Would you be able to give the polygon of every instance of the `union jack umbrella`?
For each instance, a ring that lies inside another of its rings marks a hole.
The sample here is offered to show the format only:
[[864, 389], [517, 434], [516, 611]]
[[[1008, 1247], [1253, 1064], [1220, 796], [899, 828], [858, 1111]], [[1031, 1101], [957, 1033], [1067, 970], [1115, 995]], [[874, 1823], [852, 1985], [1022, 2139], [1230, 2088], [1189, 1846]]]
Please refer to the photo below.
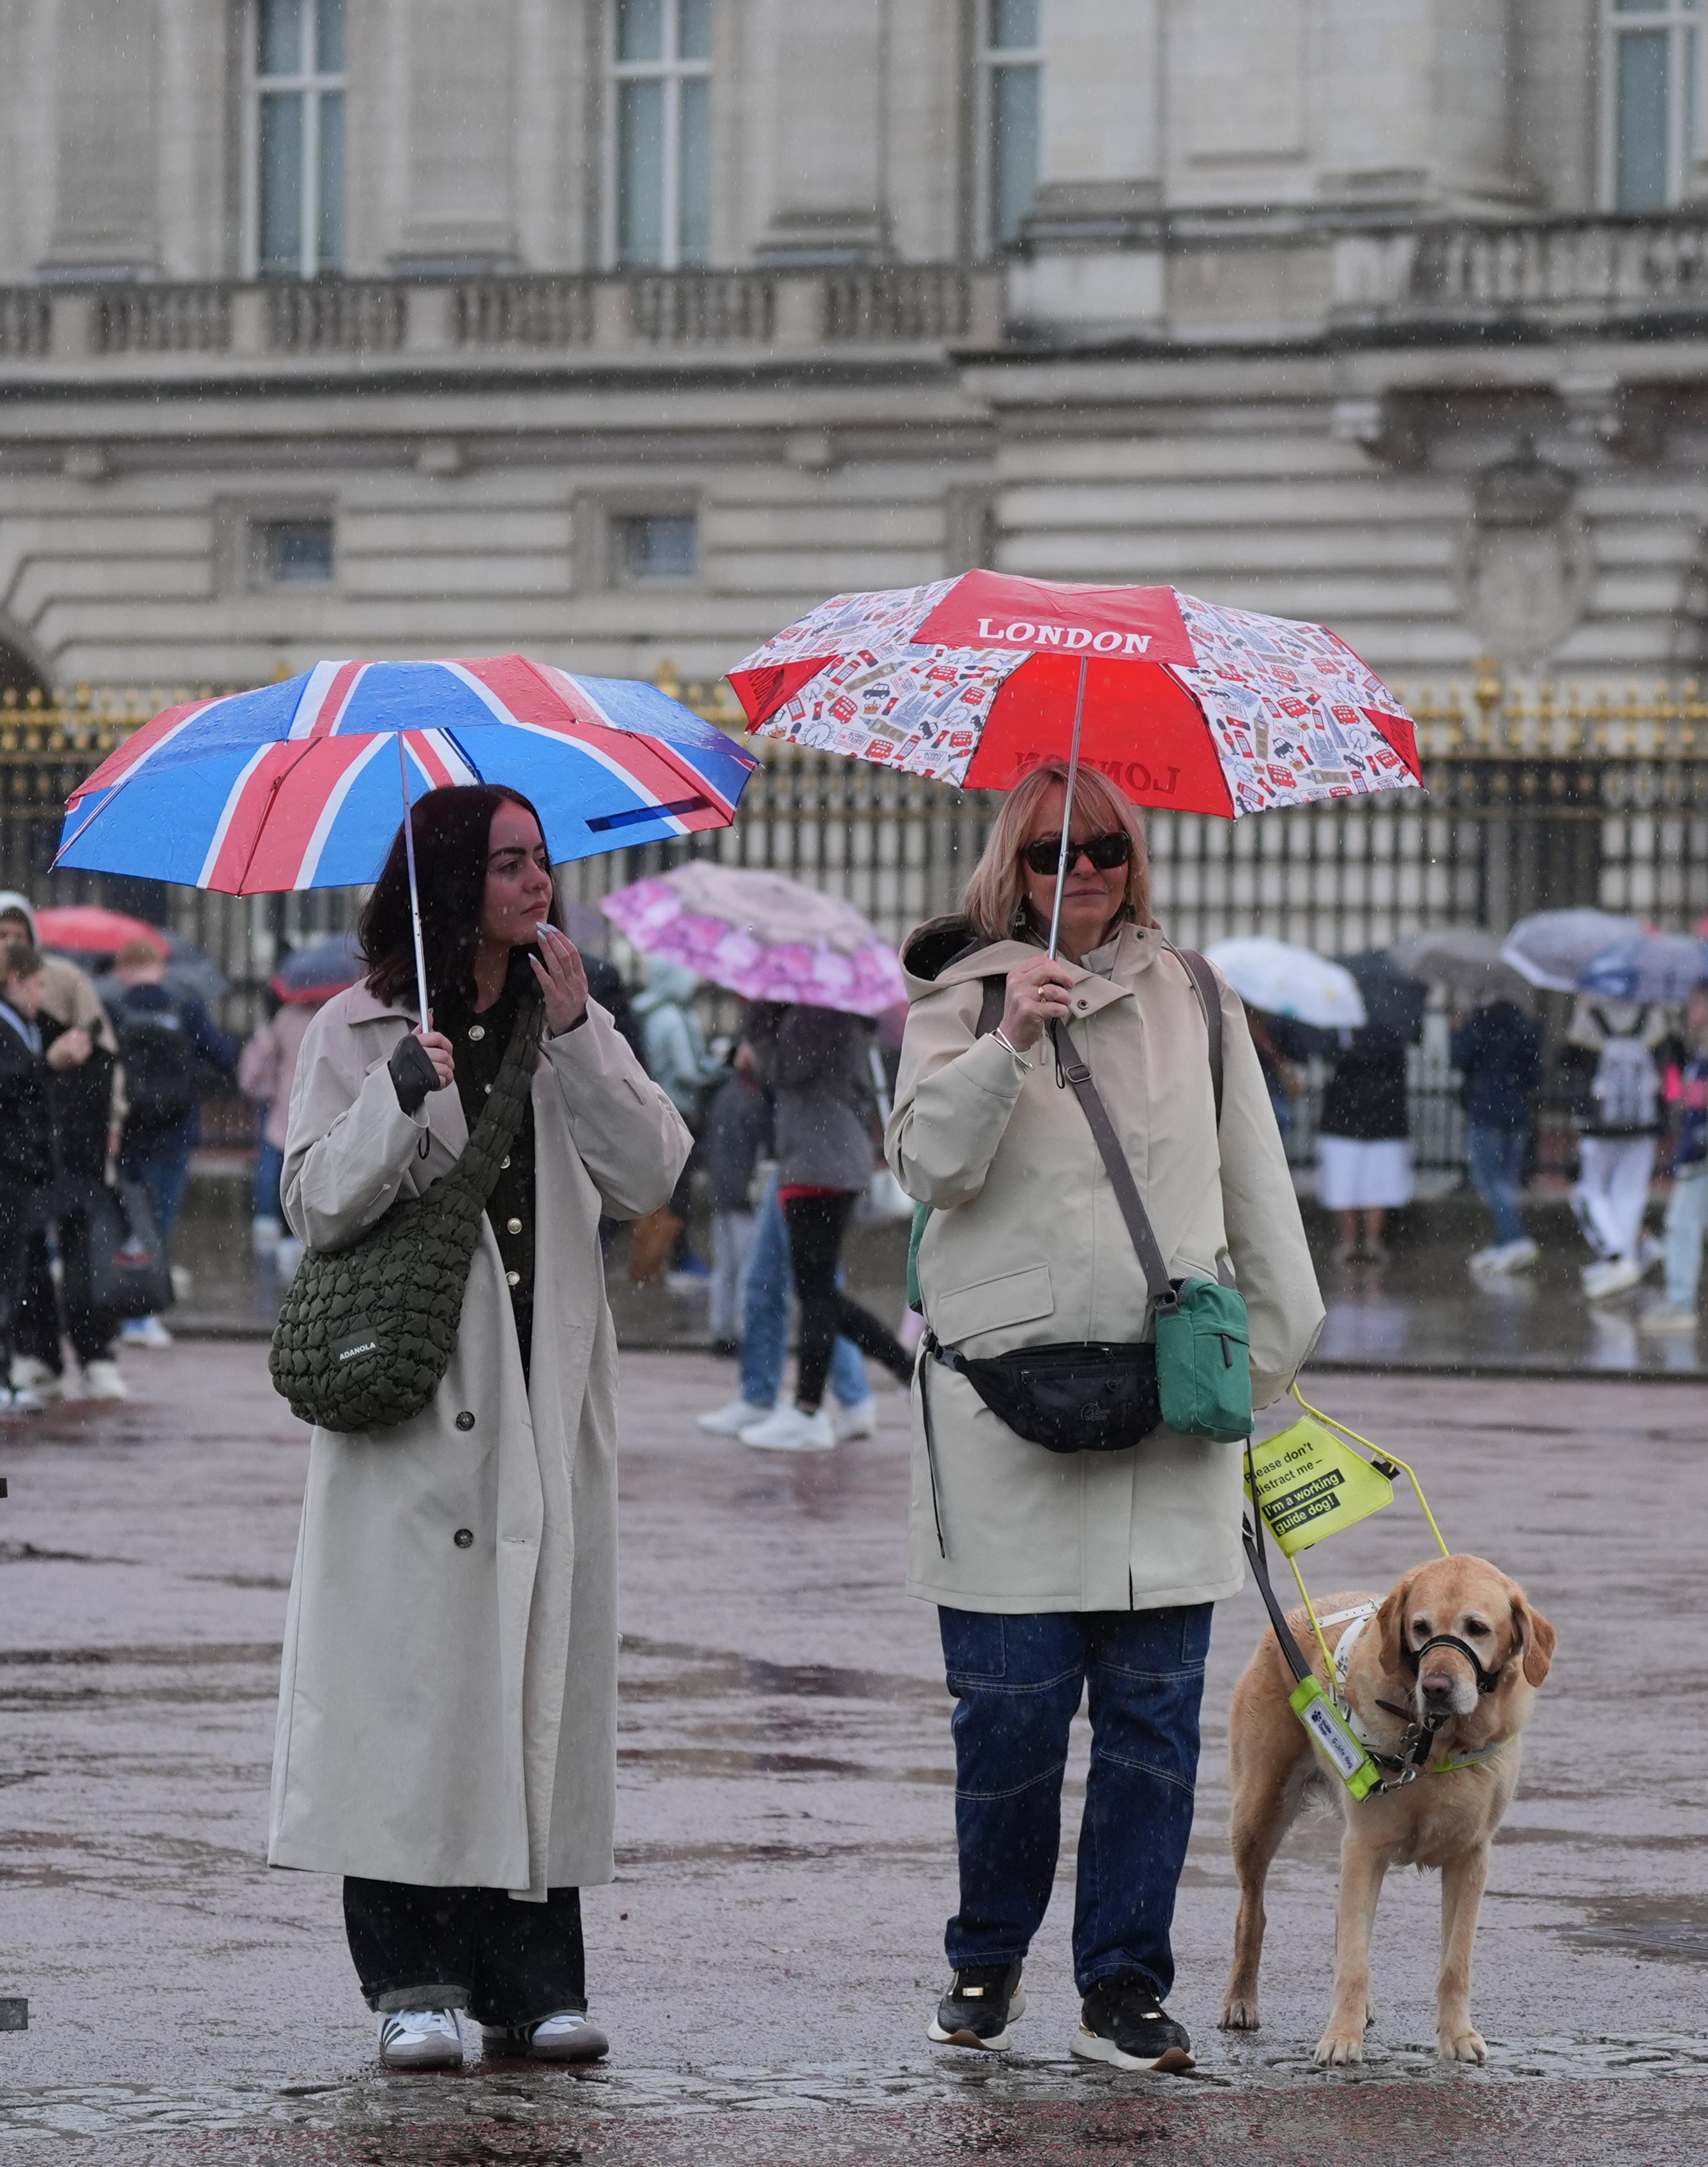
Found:
[[1092, 587], [975, 571], [917, 587], [833, 597], [765, 644], [727, 674], [754, 730], [970, 788], [1008, 789], [1046, 760], [1068, 760], [1065, 848], [1080, 762], [1108, 775], [1134, 803], [1237, 817], [1274, 808], [1422, 785], [1414, 726], [1393, 697], [1342, 640], [1327, 628], [1208, 604], [1171, 587]]
[[376, 878], [406, 804], [438, 787], [481, 782], [509, 784], [534, 802], [554, 864], [730, 824], [755, 758], [656, 687], [639, 681], [582, 677], [516, 655], [465, 660], [327, 661], [276, 686], [167, 708], [114, 750], [70, 797], [56, 865], [158, 879], [239, 895], [366, 883]]

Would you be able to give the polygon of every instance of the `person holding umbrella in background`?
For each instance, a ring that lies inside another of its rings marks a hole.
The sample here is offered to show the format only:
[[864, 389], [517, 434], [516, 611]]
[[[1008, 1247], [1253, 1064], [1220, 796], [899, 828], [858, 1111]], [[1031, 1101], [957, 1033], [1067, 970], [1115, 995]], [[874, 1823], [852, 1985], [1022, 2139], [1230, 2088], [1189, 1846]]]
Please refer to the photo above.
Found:
[[[91, 978], [71, 958], [42, 951], [36, 939], [37, 916], [28, 899], [16, 892], [0, 893], [0, 939], [36, 949], [42, 957], [40, 1013], [63, 1028], [81, 1030], [89, 1038], [90, 1055], [82, 1062], [52, 1068], [47, 1085], [56, 1138], [56, 1182], [28, 1236], [13, 1321], [9, 1384], [45, 1401], [64, 1391], [62, 1338], [68, 1338], [82, 1375], [82, 1391], [91, 1399], [119, 1401], [130, 1396], [113, 1349], [118, 1322], [93, 1302], [89, 1286], [87, 1192], [104, 1181], [123, 1107], [115, 1033]], [[52, 1233], [61, 1268], [56, 1285], [49, 1253]]]
[[[15, 1354], [15, 1322], [30, 1236], [48, 1206], [58, 1168], [50, 1092], [52, 1078], [87, 1062], [93, 1048], [90, 1032], [80, 1026], [63, 1026], [44, 1009], [45, 978], [43, 959], [34, 949], [0, 940], [0, 1380], [9, 1380]], [[27, 1386], [0, 1382], [0, 1407], [16, 1412], [40, 1412], [43, 1399]]]
[[1536, 1026], [1510, 994], [1496, 991], [1457, 1022], [1452, 1042], [1452, 1065], [1460, 1072], [1465, 1116], [1467, 1171], [1493, 1218], [1492, 1240], [1468, 1260], [1473, 1273], [1503, 1274], [1522, 1270], [1534, 1264], [1540, 1251], [1527, 1232], [1520, 1211], [1524, 1164], [1534, 1124], [1535, 1094], [1542, 1073], [1541, 1039]]
[[1663, 1301], [1645, 1310], [1637, 1321], [1643, 1330], [1669, 1333], [1696, 1331], [1700, 1322], [1698, 1302], [1705, 1237], [1708, 1237], [1708, 985], [1698, 985], [1687, 998], [1684, 1017], [1684, 1044], [1679, 1061], [1668, 1068], [1663, 1094], [1674, 1116], [1670, 1192], [1664, 1227], [1665, 1296]]
[[[167, 958], [161, 946], [140, 939], [122, 946], [115, 959], [116, 992], [111, 1012], [124, 1068], [126, 1110], [119, 1169], [126, 1179], [140, 1183], [147, 1191], [161, 1241], [168, 1248], [187, 1187], [190, 1158], [199, 1136], [199, 1101], [204, 1088], [214, 1080], [235, 1080], [239, 1048], [215, 1025], [201, 1000], [167, 986]], [[121, 1335], [123, 1344], [161, 1350], [173, 1343], [159, 1316], [127, 1321]]]

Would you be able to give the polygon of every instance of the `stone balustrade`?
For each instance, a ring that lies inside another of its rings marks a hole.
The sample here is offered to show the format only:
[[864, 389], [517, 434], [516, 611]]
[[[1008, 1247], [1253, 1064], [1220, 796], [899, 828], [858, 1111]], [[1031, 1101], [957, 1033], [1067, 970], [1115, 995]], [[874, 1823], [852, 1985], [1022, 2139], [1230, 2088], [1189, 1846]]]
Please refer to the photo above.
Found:
[[1699, 315], [1708, 310], [1708, 213], [1684, 212], [1657, 216], [1582, 216], [1433, 223], [1389, 233], [1340, 233], [1335, 241], [1336, 315], [1388, 325], [1411, 319], [1585, 324], [1649, 316]]
[[43, 364], [80, 371], [104, 364], [200, 361], [235, 371], [258, 362], [335, 362], [354, 357], [493, 363], [560, 352], [866, 344], [939, 347], [950, 342], [994, 343], [1002, 331], [1002, 272], [928, 264], [822, 272], [727, 270], [620, 274], [486, 273], [442, 280], [390, 278], [20, 286], [0, 289], [0, 378], [40, 375]]

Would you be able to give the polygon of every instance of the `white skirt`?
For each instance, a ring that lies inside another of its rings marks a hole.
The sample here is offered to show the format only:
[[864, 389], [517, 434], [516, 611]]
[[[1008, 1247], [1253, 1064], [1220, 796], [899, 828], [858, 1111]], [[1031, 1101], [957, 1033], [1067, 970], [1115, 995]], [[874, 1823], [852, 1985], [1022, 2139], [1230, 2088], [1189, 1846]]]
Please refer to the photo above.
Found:
[[1413, 1197], [1412, 1147], [1407, 1138], [1363, 1141], [1320, 1134], [1318, 1139], [1318, 1197], [1324, 1208], [1333, 1211], [1404, 1207]]

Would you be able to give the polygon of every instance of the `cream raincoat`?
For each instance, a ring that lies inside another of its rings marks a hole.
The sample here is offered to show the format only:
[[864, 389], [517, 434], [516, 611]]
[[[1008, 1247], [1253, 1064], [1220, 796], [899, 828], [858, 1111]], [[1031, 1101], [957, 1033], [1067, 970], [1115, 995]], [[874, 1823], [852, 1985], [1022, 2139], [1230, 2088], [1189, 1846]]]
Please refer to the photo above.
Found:
[[[665, 1202], [690, 1147], [686, 1129], [600, 1006], [590, 1003], [585, 1025], [544, 1041], [535, 1076], [537, 1227], [531, 1386], [526, 1386], [499, 1248], [484, 1224], [468, 1279], [456, 1350], [431, 1407], [411, 1423], [364, 1435], [315, 1431], [286, 1628], [268, 1852], [270, 1863], [418, 1884], [500, 1888], [539, 1899], [548, 1887], [593, 1885], [612, 1878], [616, 1711], [616, 1356], [596, 1230], [600, 1212], [633, 1218]], [[468, 1133], [457, 1089], [433, 1092], [414, 1117], [401, 1111], [385, 1060], [414, 1019], [357, 987], [327, 1003], [304, 1038], [293, 1093], [283, 1189], [289, 1225], [312, 1248], [336, 1250], [371, 1226], [398, 1196], [425, 1189], [463, 1150]]]
[[[1083, 1110], [1057, 1077], [1047, 1038], [1025, 1066], [991, 1037], [975, 1038], [985, 979], [1037, 956], [1035, 946], [1009, 940], [937, 967], [965, 937], [926, 928], [904, 950], [911, 1002], [886, 1153], [902, 1186], [934, 1209], [918, 1253], [926, 1316], [939, 1339], [974, 1357], [1066, 1341], [1129, 1342], [1150, 1337], [1145, 1280]], [[955, 1372], [927, 1361], [915, 1386], [908, 1587], [917, 1596], [968, 1610], [1012, 1613], [1144, 1608], [1217, 1600], [1240, 1586], [1240, 1448], [1157, 1431], [1128, 1451], [1057, 1455], [1009, 1432]], [[1224, 1102], [1217, 1134], [1205, 1019], [1187, 971], [1155, 930], [1126, 926], [1099, 956], [1108, 974], [1076, 967], [1069, 1027], [1123, 1144], [1172, 1277], [1215, 1278], [1225, 1261], [1249, 1303], [1254, 1392], [1260, 1407], [1283, 1391], [1314, 1343], [1325, 1317], [1290, 1174], [1241, 1004], [1224, 985]], [[921, 1386], [932, 1396], [935, 1487], [921, 1417]]]

